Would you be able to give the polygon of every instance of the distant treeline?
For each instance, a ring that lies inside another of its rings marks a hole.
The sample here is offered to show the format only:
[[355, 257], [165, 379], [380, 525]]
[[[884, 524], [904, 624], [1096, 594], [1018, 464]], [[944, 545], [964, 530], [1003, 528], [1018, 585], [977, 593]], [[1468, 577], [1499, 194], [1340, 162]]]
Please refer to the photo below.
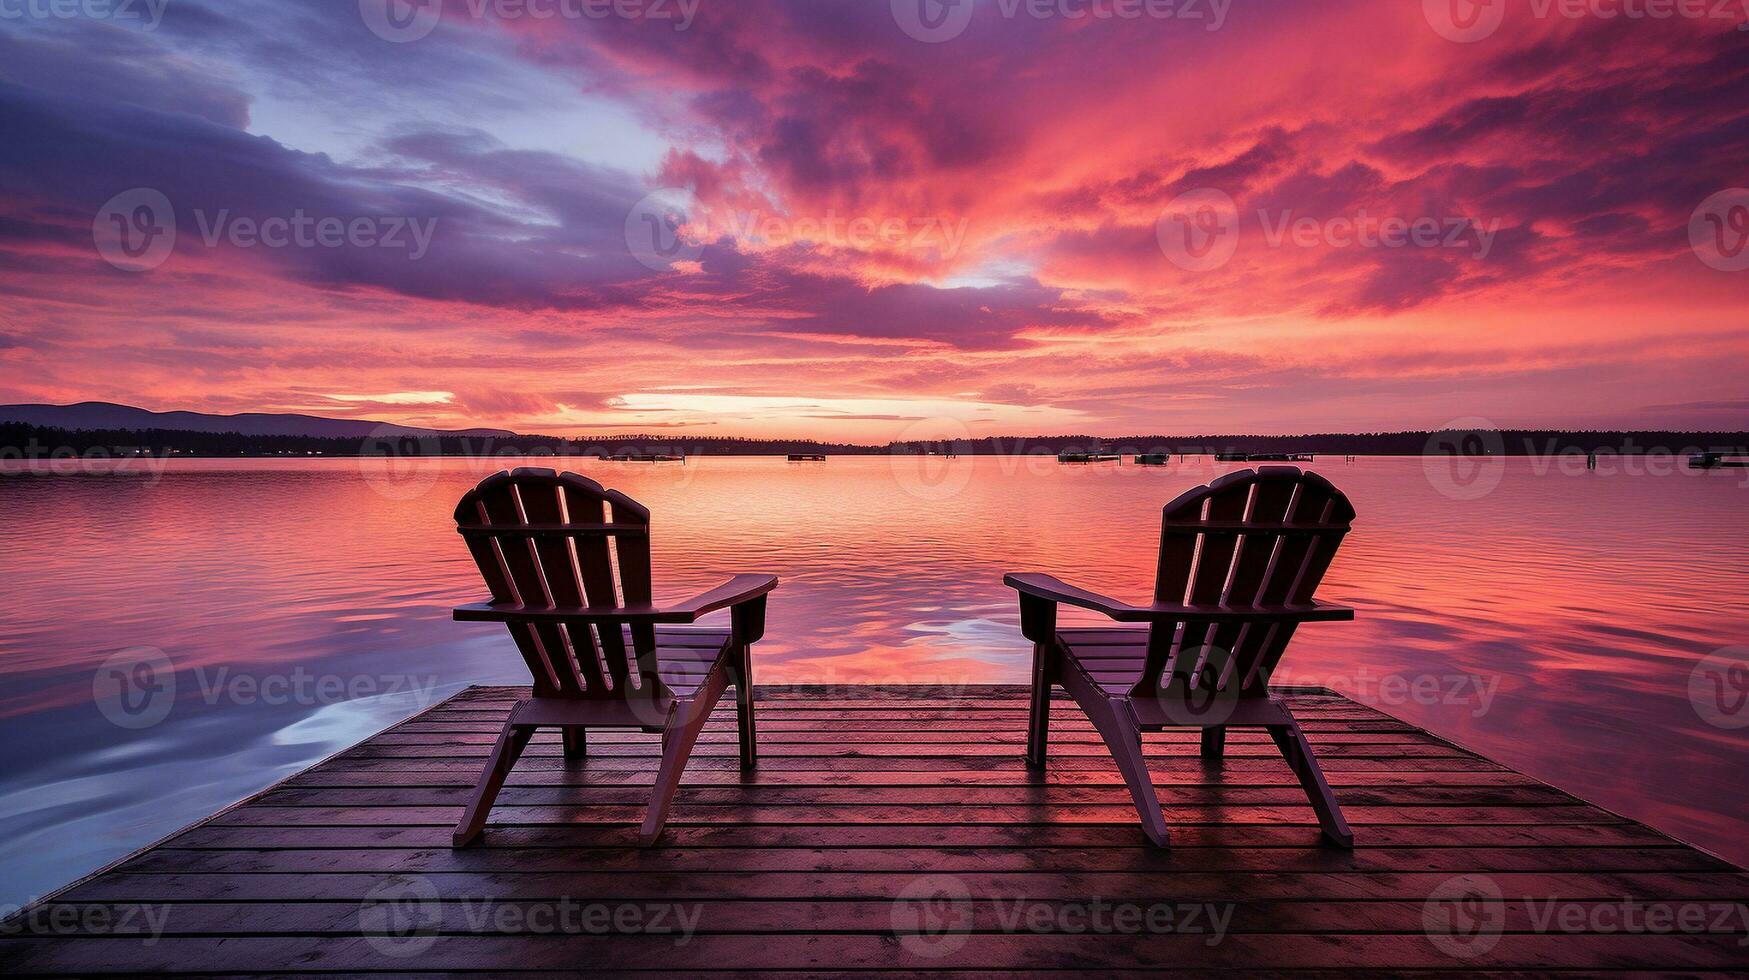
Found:
[[571, 438], [539, 435], [469, 436], [439, 434], [358, 437], [275, 436], [163, 429], [67, 429], [11, 422], [0, 423], [0, 458], [49, 458], [56, 454], [71, 455], [242, 457], [257, 456], [454, 456], [539, 455], [578, 456], [655, 453], [681, 455], [782, 455], [790, 453], [882, 454], [887, 448], [792, 440], [698, 437], [681, 440], [647, 435]]
[[999, 437], [947, 442], [895, 442], [881, 452], [949, 451], [967, 454], [1052, 453], [1099, 450], [1123, 453], [1161, 453], [1201, 455], [1220, 453], [1301, 453], [1329, 455], [1415, 456], [1428, 454], [1499, 455], [1527, 456], [1593, 452], [1625, 454], [1670, 453], [1696, 450], [1739, 451], [1749, 444], [1749, 432], [1730, 432], [1514, 430], [1443, 430], [1372, 433], [1330, 433], [1280, 436], [1262, 435], [1133, 436], [1116, 438], [1072, 436]]
[[189, 456], [212, 457], [335, 456], [591, 456], [629, 454], [712, 455], [781, 455], [800, 452], [839, 455], [953, 453], [965, 455], [1040, 454], [1095, 450], [1128, 453], [1212, 454], [1217, 453], [1303, 453], [1333, 455], [1547, 455], [1596, 452], [1622, 454], [1675, 453], [1699, 450], [1742, 452], [1749, 446], [1749, 432], [1498, 430], [1460, 430], [1273, 436], [1239, 435], [1097, 437], [1091, 436], [1039, 436], [896, 442], [878, 446], [785, 439], [619, 435], [609, 437], [404, 435], [363, 439], [298, 436], [247, 436], [236, 433], [151, 429], [75, 430], [0, 422], [0, 458], [52, 458], [56, 456]]

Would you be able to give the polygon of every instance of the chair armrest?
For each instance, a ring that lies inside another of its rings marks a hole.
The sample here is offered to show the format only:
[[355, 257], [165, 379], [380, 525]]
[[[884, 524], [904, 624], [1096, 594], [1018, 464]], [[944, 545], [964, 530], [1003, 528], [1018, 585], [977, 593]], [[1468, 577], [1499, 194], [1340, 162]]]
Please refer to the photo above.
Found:
[[1116, 620], [1131, 621], [1125, 617], [1138, 611], [1137, 606], [1070, 585], [1053, 576], [1041, 573], [1009, 573], [1004, 576], [1004, 583], [1026, 596], [1077, 606], [1100, 612]]
[[1239, 622], [1265, 620], [1304, 622], [1353, 620], [1353, 608], [1318, 602], [1264, 606], [1242, 606], [1228, 607], [1216, 604], [1155, 603], [1139, 606], [1066, 584], [1053, 576], [1040, 573], [1011, 573], [1004, 576], [1004, 583], [1026, 596], [1091, 609], [1119, 622], [1181, 621], [1186, 622]]
[[1348, 607], [1312, 601], [1308, 603], [1227, 607], [1219, 604], [1197, 605], [1158, 603], [1135, 608], [1132, 614], [1113, 618], [1135, 622], [1174, 621], [1219, 623], [1258, 621], [1320, 622], [1325, 621], [1352, 621], [1356, 611]]
[[768, 574], [742, 574], [733, 577], [722, 585], [685, 600], [664, 606], [641, 604], [622, 606], [553, 606], [487, 602], [466, 604], [453, 608], [452, 617], [458, 621], [554, 623], [602, 623], [689, 624], [712, 611], [741, 604], [764, 596], [778, 586], [777, 576]]
[[767, 594], [775, 589], [779, 581], [776, 575], [763, 573], [737, 574], [722, 585], [669, 607], [672, 611], [692, 613], [696, 617], [715, 610], [737, 605]]

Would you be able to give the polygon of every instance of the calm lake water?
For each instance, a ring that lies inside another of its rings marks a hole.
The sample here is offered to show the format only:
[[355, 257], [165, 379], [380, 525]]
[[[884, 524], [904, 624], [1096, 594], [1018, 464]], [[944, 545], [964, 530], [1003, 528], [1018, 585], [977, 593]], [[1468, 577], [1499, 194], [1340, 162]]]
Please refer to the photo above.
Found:
[[[0, 577], [9, 593], [0, 613], [0, 904], [36, 896], [280, 779], [469, 684], [527, 682], [502, 626], [451, 623], [448, 608], [484, 594], [450, 516], [456, 498], [488, 472], [519, 461], [181, 460], [124, 475], [20, 475], [17, 462], [0, 481]], [[1492, 458], [1474, 466], [1441, 460], [1367, 458], [1314, 465], [1351, 496], [1360, 516], [1319, 595], [1358, 607], [1357, 622], [1304, 627], [1283, 660], [1281, 680], [1325, 684], [1581, 796], [1746, 864], [1743, 812], [1749, 805], [1749, 679], [1749, 643], [1749, 471], [1702, 473], [1607, 459], [1596, 473], [1573, 461]], [[868, 459], [793, 464], [771, 459], [695, 459], [683, 465], [569, 461], [569, 467], [626, 492], [653, 510], [658, 596], [681, 597], [739, 570], [781, 574], [755, 667], [761, 682], [1024, 682], [1030, 658], [1002, 572], [1039, 569], [1130, 599], [1150, 594], [1162, 504], [1229, 468], [1197, 459], [1161, 468], [1057, 465], [1051, 458]]]

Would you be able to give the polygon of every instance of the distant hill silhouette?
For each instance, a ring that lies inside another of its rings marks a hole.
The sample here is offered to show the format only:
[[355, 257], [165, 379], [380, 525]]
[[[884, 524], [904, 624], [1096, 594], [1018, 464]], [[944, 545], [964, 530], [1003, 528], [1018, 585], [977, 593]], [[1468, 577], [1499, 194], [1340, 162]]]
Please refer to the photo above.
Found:
[[506, 430], [483, 428], [442, 430], [404, 426], [368, 420], [338, 419], [300, 414], [248, 413], [225, 415], [181, 411], [159, 412], [113, 403], [89, 401], [69, 405], [29, 404], [0, 405], [0, 422], [17, 422], [40, 427], [73, 430], [155, 430], [224, 433], [231, 432], [246, 436], [293, 436], [360, 439], [376, 436], [410, 435], [423, 436], [436, 434], [481, 437], [507, 437], [515, 434]]

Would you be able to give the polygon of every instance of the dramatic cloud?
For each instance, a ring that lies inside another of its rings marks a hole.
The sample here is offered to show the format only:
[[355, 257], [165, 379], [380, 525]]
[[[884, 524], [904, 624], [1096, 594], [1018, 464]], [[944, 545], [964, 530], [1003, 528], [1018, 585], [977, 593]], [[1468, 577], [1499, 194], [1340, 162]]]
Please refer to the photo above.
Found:
[[1467, 415], [1509, 424], [1738, 426], [1749, 341], [1741, 316], [1749, 274], [1708, 266], [1689, 245], [1701, 202], [1749, 181], [1749, 38], [1740, 18], [1608, 19], [1514, 8], [1496, 33], [1461, 44], [1443, 37], [1416, 3], [1185, 4], [1170, 18], [1033, 17], [1030, 6], [975, 2], [961, 32], [933, 43], [889, 3], [824, 0], [668, 3], [637, 16], [585, 16], [580, 4], [449, 3], [407, 35], [368, 16], [374, 4], [178, 0], [155, 22], [53, 18], [0, 20], [0, 401], [118, 400], [157, 409], [282, 410], [558, 431], [662, 429], [883, 439], [941, 415], [1021, 431], [1285, 431], [1437, 425]]

